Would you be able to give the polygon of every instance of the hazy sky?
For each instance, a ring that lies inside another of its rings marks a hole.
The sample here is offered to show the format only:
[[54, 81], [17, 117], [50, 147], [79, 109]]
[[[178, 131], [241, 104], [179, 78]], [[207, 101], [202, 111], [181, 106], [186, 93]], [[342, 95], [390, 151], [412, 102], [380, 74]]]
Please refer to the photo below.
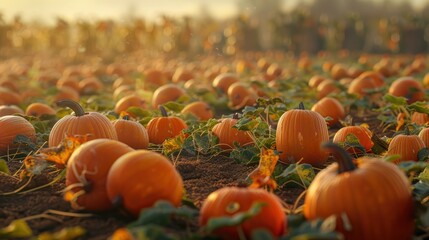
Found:
[[[237, 11], [236, 0], [0, 0], [0, 11], [6, 20], [10, 20], [15, 14], [20, 14], [25, 21], [29, 21], [38, 18], [46, 22], [53, 21], [57, 15], [69, 20], [77, 18], [93, 19], [106, 18], [118, 18], [123, 17], [130, 13], [149, 19], [150, 18], [158, 17], [162, 14], [172, 15], [176, 16], [191, 15], [200, 12], [202, 5], [206, 5], [213, 17], [222, 18], [232, 16]], [[397, 1], [409, 1], [415, 6], [423, 4], [429, 1], [429, 0], [394, 0]], [[286, 8], [294, 6], [297, 1], [304, 1], [302, 0], [283, 0]], [[308, 2], [314, 0], [304, 0]], [[382, 0], [372, 0], [376, 2]]]

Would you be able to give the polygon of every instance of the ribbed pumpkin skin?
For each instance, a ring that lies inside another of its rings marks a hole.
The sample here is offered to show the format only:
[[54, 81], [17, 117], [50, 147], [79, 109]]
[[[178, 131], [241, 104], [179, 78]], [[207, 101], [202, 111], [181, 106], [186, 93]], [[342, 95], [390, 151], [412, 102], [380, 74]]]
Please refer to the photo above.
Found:
[[0, 117], [0, 154], [5, 154], [10, 151], [19, 146], [13, 144], [14, 139], [18, 135], [22, 135], [26, 136], [34, 142], [36, 139], [36, 133], [35, 129], [30, 122], [23, 118], [24, 117], [10, 115]]
[[89, 134], [89, 139], [105, 138], [117, 140], [118, 139], [117, 134], [113, 125], [109, 119], [101, 113], [95, 112], [89, 112], [82, 116], [78, 116], [68, 115], [62, 118], [56, 122], [51, 131], [49, 135], [49, 147], [57, 146], [66, 136], [81, 135], [85, 135]]
[[429, 128], [423, 128], [419, 133], [418, 135], [422, 140], [427, 148], [428, 146], [429, 148]]
[[[210, 219], [211, 218], [231, 216], [247, 211], [251, 208], [254, 203], [259, 202], [266, 203], [266, 205], [262, 207], [260, 213], [244, 222], [241, 227], [247, 239], [251, 239], [251, 235], [252, 231], [259, 228], [263, 228], [267, 230], [277, 237], [284, 233], [286, 225], [286, 215], [283, 211], [283, 208], [277, 196], [262, 189], [256, 189], [233, 187], [224, 187], [213, 192], [208, 196], [201, 207], [199, 221], [200, 226], [205, 226]], [[240, 239], [238, 232], [237, 227], [223, 227], [213, 232], [217, 235], [222, 237], [222, 239]]]
[[311, 110], [319, 113], [323, 117], [330, 117], [333, 119], [328, 121], [328, 124], [331, 126], [339, 122], [339, 120], [344, 118], [345, 116], [345, 111], [343, 106], [337, 99], [329, 97], [324, 97], [314, 104]]
[[185, 92], [180, 86], [173, 84], [165, 84], [154, 91], [152, 98], [152, 106], [155, 110], [158, 106], [168, 102], [173, 101], [177, 99], [181, 96], [185, 94]]
[[[71, 204], [72, 208], [79, 209], [84, 209], [94, 211], [103, 211], [108, 210], [113, 206], [107, 194], [106, 185], [107, 175], [112, 165], [118, 158], [126, 153], [133, 151], [134, 149], [125, 144], [115, 140], [107, 139], [96, 139], [84, 143], [73, 152], [67, 164], [66, 183], [66, 187], [82, 181], [77, 177], [82, 176], [90, 185], [90, 190], [76, 198], [76, 204]], [[83, 190], [81, 187], [68, 188], [65, 194], [65, 199], [69, 201], [72, 199], [66, 199], [75, 193]], [[84, 170], [86, 173], [82, 174]]]
[[423, 125], [427, 123], [428, 121], [429, 123], [429, 115], [425, 113], [414, 112], [411, 116], [411, 122], [416, 123], [418, 125]]
[[129, 120], [122, 119], [118, 119], [112, 122], [118, 136], [118, 140], [122, 142], [135, 149], [147, 149], [149, 142], [149, 138], [148, 133], [146, 129], [143, 125], [138, 122]]
[[279, 119], [276, 131], [276, 147], [280, 154], [280, 161], [287, 163], [299, 162], [302, 159], [301, 163], [308, 163], [315, 166], [324, 164], [328, 157], [328, 153], [324, 151], [320, 148], [321, 143], [329, 141], [328, 129], [324, 119], [319, 113], [309, 110], [293, 109], [285, 112]]
[[401, 158], [396, 160], [395, 163], [398, 163], [404, 161], [418, 161], [418, 151], [426, 146], [425, 145], [425, 144], [421, 138], [416, 135], [407, 135], [399, 134], [392, 138], [391, 142], [389, 144], [388, 150], [386, 155], [394, 155], [396, 154], [401, 155]]
[[220, 122], [215, 125], [212, 129], [213, 134], [219, 138], [219, 144], [221, 148], [225, 150], [229, 150], [234, 148], [234, 142], [237, 142], [240, 146], [244, 146], [253, 143], [254, 141], [250, 134], [245, 131], [239, 130], [232, 127], [237, 123], [238, 119], [230, 118], [225, 118], [220, 120]]
[[[411, 187], [403, 173], [393, 164], [384, 161], [380, 159], [361, 158], [357, 162], [357, 168], [355, 171], [338, 174], [338, 164], [334, 163], [318, 173], [308, 189], [306, 195], [304, 206], [304, 215], [307, 219], [326, 218], [334, 214], [337, 216], [337, 230], [344, 234], [344, 239], [351, 240], [396, 239], [411, 239], [414, 231], [413, 202], [410, 189]], [[340, 219], [342, 212], [346, 214], [352, 228], [352, 231], [346, 231]]]
[[[333, 143], [338, 143], [345, 142], [348, 135], [351, 134], [355, 135], [359, 142], [365, 149], [366, 153], [370, 151], [374, 144], [372, 140], [371, 139], [370, 131], [364, 127], [360, 126], [347, 126], [340, 128], [335, 134], [333, 138]], [[360, 152], [356, 149], [351, 148], [347, 150], [350, 152], [353, 153]]]
[[175, 206], [179, 206], [181, 202], [183, 194], [183, 181], [180, 175], [169, 160], [164, 156], [158, 153], [146, 150], [136, 150], [125, 154], [115, 161], [110, 170], [107, 177], [107, 189], [108, 195], [112, 202], [117, 197], [121, 197], [124, 208], [136, 218], [139, 214], [141, 209], [151, 207], [159, 200], [167, 200]]
[[417, 101], [421, 101], [423, 100], [425, 95], [423, 86], [420, 82], [411, 77], [402, 77], [393, 81], [389, 88], [388, 93], [395, 96], [407, 98], [407, 102], [410, 104], [415, 102]]
[[163, 116], [161, 117], [155, 117], [149, 121], [146, 127], [148, 134], [150, 143], [158, 144], [162, 144], [167, 138], [172, 138], [180, 134], [183, 130], [187, 128], [186, 123], [181, 119], [177, 117], [173, 116], [169, 116], [165, 117]]
[[206, 102], [202, 101], [197, 101], [189, 104], [184, 107], [181, 112], [182, 114], [186, 114], [188, 113], [193, 115], [196, 117], [200, 120], [205, 121], [210, 119], [213, 118], [214, 114], [212, 109]]

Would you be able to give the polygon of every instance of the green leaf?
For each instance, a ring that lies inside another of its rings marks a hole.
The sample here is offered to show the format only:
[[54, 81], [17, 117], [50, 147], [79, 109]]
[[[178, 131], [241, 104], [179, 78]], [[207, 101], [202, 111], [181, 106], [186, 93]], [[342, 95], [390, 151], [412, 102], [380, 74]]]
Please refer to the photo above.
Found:
[[[428, 163], [424, 162], [406, 161], [402, 162], [399, 162], [397, 166], [408, 176], [413, 172], [422, 172], [428, 165]], [[394, 154], [393, 156], [395, 156]]]
[[423, 102], [415, 102], [411, 104], [407, 107], [411, 110], [414, 111], [421, 113], [424, 113], [429, 114], [429, 108], [427, 107], [427, 103]]
[[28, 225], [26, 221], [22, 220], [13, 220], [9, 225], [5, 227], [0, 229], [0, 239], [22, 238], [30, 238], [33, 234], [31, 229]]
[[397, 97], [390, 94], [385, 94], [383, 98], [387, 103], [390, 103], [395, 105], [406, 106], [407, 104], [407, 99], [403, 97]]
[[429, 158], [429, 148], [426, 147], [421, 149], [418, 152], [418, 161], [423, 162], [423, 161], [427, 161]]
[[131, 223], [127, 226], [130, 228], [138, 226], [142, 226], [150, 224], [154, 225], [165, 226], [170, 226], [173, 224], [172, 217], [178, 218], [179, 217], [183, 219], [191, 220], [199, 214], [198, 210], [184, 206], [177, 208], [167, 201], [160, 200], [156, 203], [154, 207], [143, 210], [140, 214], [138, 219], [134, 222]]
[[252, 204], [251, 208], [247, 211], [237, 213], [232, 216], [220, 217], [213, 218], [209, 219], [207, 223], [203, 228], [206, 232], [211, 233], [217, 229], [224, 227], [235, 226], [237, 226], [241, 224], [247, 220], [257, 215], [266, 204], [266, 203], [261, 202], [257, 202]]
[[160, 240], [178, 240], [179, 238], [167, 233], [166, 229], [160, 226], [151, 224], [147, 224], [149, 225], [136, 227], [128, 228], [129, 233], [135, 238], [132, 239], [145, 240], [155, 239]]
[[311, 183], [316, 175], [313, 168], [311, 164], [303, 163], [304, 164], [299, 164], [293, 163], [295, 164], [290, 164], [281, 174], [275, 177], [276, 181], [280, 184], [278, 185], [286, 184], [286, 186], [299, 186], [305, 188], [307, 188]]
[[252, 231], [251, 235], [251, 239], [254, 240], [273, 240], [275, 239], [271, 232], [265, 229], [256, 229]]
[[310, 221], [306, 221], [302, 222], [302, 224], [295, 228], [289, 228], [292, 230], [286, 236], [279, 238], [282, 240], [307, 240], [316, 239], [321, 240], [325, 239], [328, 240], [343, 240], [344, 238], [341, 233], [335, 231], [335, 227], [336, 219], [334, 215], [325, 219], [317, 219]]
[[258, 163], [259, 159], [260, 149], [256, 147], [258, 146], [253, 145], [241, 146], [235, 143], [234, 141], [234, 148], [230, 153], [229, 157], [237, 161], [238, 162], [248, 164], [254, 163]]
[[183, 104], [176, 102], [170, 101], [162, 105], [165, 107], [165, 108], [169, 110], [177, 113], [181, 111], [184, 107], [184, 104]]
[[429, 184], [429, 168], [427, 165], [422, 172], [418, 175], [416, 179], [417, 179], [425, 183]]
[[7, 165], [7, 164], [6, 160], [2, 159], [0, 159], [0, 172], [2, 172], [8, 175], [10, 175], [10, 171]]
[[239, 130], [246, 131], [251, 131], [256, 128], [259, 124], [260, 123], [260, 119], [254, 119], [250, 118], [242, 117], [237, 122], [234, 127], [235, 127]]
[[126, 110], [126, 111], [138, 118], [152, 117], [152, 113], [151, 112], [140, 107], [134, 106], [130, 107]]
[[15, 137], [14, 142], [14, 144], [19, 144], [20, 148], [20, 149], [24, 148], [30, 152], [31, 151], [36, 151], [38, 148], [34, 142], [28, 137], [24, 135], [19, 134]]
[[413, 184], [413, 190], [412, 190], [414, 198], [418, 201], [420, 202], [427, 198], [429, 195], [429, 183], [421, 181], [417, 182], [418, 183]]

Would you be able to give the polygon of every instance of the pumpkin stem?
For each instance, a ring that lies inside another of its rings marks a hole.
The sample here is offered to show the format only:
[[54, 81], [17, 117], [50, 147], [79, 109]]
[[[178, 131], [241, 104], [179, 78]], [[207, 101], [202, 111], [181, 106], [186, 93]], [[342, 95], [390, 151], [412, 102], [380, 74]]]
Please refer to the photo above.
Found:
[[305, 107], [303, 102], [300, 102], [298, 106], [298, 109], [303, 110], [305, 110]]
[[124, 120], [130, 120], [130, 119], [129, 115], [125, 115], [121, 118]]
[[72, 109], [76, 116], [81, 116], [85, 115], [85, 111], [81, 105], [77, 102], [74, 101], [70, 99], [65, 99], [63, 100], [57, 101], [56, 104], [60, 107], [68, 107], [71, 109]]
[[158, 106], [158, 107], [160, 111], [162, 116], [164, 117], [168, 117], [168, 114], [165, 108], [166, 107], [164, 107], [161, 105]]
[[334, 157], [338, 164], [339, 165], [338, 170], [338, 174], [340, 174], [346, 172], [353, 171], [357, 168], [352, 159], [346, 150], [336, 144], [331, 142], [327, 142], [322, 144], [322, 148], [326, 149], [330, 152], [333, 153]]

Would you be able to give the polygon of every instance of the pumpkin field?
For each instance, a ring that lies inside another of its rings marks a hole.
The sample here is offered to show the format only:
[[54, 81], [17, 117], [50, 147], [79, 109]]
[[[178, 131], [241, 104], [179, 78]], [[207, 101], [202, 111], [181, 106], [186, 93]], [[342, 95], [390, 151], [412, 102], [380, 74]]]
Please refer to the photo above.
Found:
[[[271, 49], [261, 49], [250, 37], [252, 23], [244, 18], [216, 27], [208, 22], [190, 31], [197, 23], [185, 18], [182, 23], [165, 16], [158, 30], [149, 30], [139, 18], [122, 25], [110, 21], [76, 22], [76, 36], [69, 35], [72, 23], [59, 18], [52, 28], [24, 23], [17, 17], [9, 26], [0, 22], [0, 239], [38, 239], [45, 240], [68, 239], [191, 239], [195, 240], [228, 239], [283, 239], [429, 239], [429, 59], [425, 50], [411, 44], [415, 38], [409, 31], [399, 31], [402, 38], [410, 40], [405, 46], [391, 30], [396, 22], [392, 20], [380, 21], [390, 34], [374, 51], [352, 48], [361, 44], [355, 38], [350, 45], [333, 43], [321, 48], [309, 34], [319, 32], [311, 15], [295, 12], [290, 22], [305, 29], [286, 41], [274, 42]], [[290, 32], [279, 32], [277, 38], [286, 39]], [[210, 34], [215, 27], [224, 40]], [[190, 40], [198, 34], [201, 41]]]

